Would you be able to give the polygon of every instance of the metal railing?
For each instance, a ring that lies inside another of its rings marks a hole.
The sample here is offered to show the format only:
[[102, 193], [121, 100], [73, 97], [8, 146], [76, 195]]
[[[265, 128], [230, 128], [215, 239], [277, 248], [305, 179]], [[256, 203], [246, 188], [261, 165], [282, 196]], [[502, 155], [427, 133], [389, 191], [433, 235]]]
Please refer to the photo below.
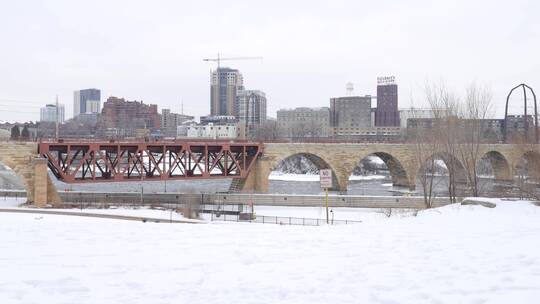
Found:
[[[237, 222], [256, 223], [267, 224], [288, 225], [311, 226], [317, 226], [326, 225], [326, 220], [317, 218], [310, 218], [288, 217], [278, 216], [256, 215], [255, 218], [248, 220], [244, 220], [240, 219], [240, 215], [235, 214], [219, 213], [211, 213], [210, 220], [211, 221]], [[351, 220], [342, 220], [330, 219], [329, 224], [332, 225], [341, 225], [356, 224], [361, 223], [361, 221]]]

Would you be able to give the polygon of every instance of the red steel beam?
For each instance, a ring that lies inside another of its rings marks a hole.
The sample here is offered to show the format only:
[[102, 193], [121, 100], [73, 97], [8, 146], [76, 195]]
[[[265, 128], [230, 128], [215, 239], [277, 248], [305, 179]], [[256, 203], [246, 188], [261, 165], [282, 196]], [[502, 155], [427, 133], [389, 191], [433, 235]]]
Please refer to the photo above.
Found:
[[236, 178], [246, 178], [254, 163], [263, 150], [263, 144], [250, 142], [186, 141], [162, 142], [111, 142], [62, 141], [58, 142], [39, 142], [39, 154], [48, 159], [48, 165], [52, 172], [59, 180], [68, 183], [125, 182], [125, 181], [202, 179], [235, 177]]

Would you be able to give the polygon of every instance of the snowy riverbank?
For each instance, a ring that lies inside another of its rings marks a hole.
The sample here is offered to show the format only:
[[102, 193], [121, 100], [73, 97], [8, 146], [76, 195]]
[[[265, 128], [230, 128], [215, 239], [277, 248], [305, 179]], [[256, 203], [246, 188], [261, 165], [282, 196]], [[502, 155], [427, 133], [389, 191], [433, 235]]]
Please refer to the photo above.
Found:
[[238, 223], [215, 223], [204, 225], [142, 223], [48, 215], [40, 217], [29, 214], [0, 214], [0, 270], [0, 299], [5, 303], [314, 303], [536, 303], [540, 295], [540, 248], [537, 243], [540, 232], [540, 208], [528, 203], [501, 202], [493, 209], [477, 206], [450, 205], [442, 208], [419, 212], [417, 216], [375, 217], [357, 225], [309, 227]]

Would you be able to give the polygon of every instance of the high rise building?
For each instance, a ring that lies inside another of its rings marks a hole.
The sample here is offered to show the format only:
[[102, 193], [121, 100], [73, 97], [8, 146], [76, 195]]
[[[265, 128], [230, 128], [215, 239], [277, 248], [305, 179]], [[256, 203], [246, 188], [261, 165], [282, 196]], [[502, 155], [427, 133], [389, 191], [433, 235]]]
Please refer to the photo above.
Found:
[[65, 115], [64, 105], [62, 104], [58, 104], [58, 110], [56, 104], [47, 104], [46, 106], [41, 108], [40, 111], [40, 121], [43, 122], [57, 122], [57, 118], [58, 116], [58, 121], [59, 123], [63, 123], [65, 119]]
[[100, 101], [101, 103], [101, 94], [100, 90], [92, 88], [93, 89], [87, 89], [76, 91], [74, 93], [74, 117], [80, 114], [89, 113], [99, 113], [101, 110]]
[[333, 98], [330, 99], [330, 123], [333, 135], [356, 135], [361, 130], [371, 127], [371, 96], [367, 95], [368, 96], [353, 96]]
[[395, 78], [393, 75], [388, 77], [380, 77], [377, 79], [378, 83], [377, 88], [377, 107], [375, 111], [375, 121], [374, 123], [376, 127], [399, 127], [400, 125], [398, 106], [398, 87], [395, 82]]
[[237, 94], [237, 108], [235, 112], [237, 113], [237, 119], [246, 127], [245, 133], [253, 136], [259, 125], [266, 121], [267, 103], [266, 96], [264, 92], [257, 90], [240, 90]]
[[236, 109], [237, 111], [236, 102], [237, 92], [243, 89], [243, 79], [242, 75], [238, 70], [227, 68], [219, 68], [211, 73], [211, 115], [214, 116], [230, 115], [237, 116]]

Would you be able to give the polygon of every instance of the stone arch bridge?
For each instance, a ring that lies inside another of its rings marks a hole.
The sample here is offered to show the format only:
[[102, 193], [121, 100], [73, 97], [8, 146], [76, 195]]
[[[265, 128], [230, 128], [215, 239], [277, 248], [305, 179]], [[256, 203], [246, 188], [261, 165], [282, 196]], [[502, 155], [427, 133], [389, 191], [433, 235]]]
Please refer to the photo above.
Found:
[[52, 181], [47, 172], [47, 160], [38, 154], [38, 143], [10, 142], [0, 142], [0, 163], [9, 167], [20, 177], [25, 187], [27, 194], [27, 202], [40, 207], [44, 207], [48, 204], [55, 204], [61, 202], [60, 198]]
[[[243, 183], [242, 190], [246, 191], [267, 192], [269, 183], [268, 177], [273, 169], [282, 161], [292, 156], [299, 155], [305, 156], [310, 160], [320, 169], [331, 169], [333, 173], [334, 190], [346, 191], [350, 175], [361, 160], [369, 156], [374, 155], [382, 159], [388, 167], [394, 185], [406, 186], [412, 189], [415, 187], [417, 175], [422, 165], [418, 156], [419, 147], [415, 144], [353, 143], [267, 143], [264, 147], [264, 152], [257, 162], [255, 167], [251, 170], [248, 177]], [[496, 180], [512, 181], [516, 167], [523, 158], [533, 160], [535, 164], [540, 164], [540, 145], [521, 146], [510, 144], [481, 144], [479, 148], [478, 159], [487, 158], [491, 163]], [[454, 161], [458, 181], [467, 182], [467, 178], [461, 157], [435, 150], [431, 155], [435, 154], [447, 164]], [[540, 175], [540, 171], [536, 167], [534, 172]], [[424, 152], [427, 158], [429, 153]]]
[[[346, 191], [349, 177], [359, 162], [367, 156], [375, 155], [381, 158], [388, 167], [394, 184], [414, 188], [417, 174], [422, 166], [417, 154], [418, 148], [413, 144], [343, 143], [283, 143], [249, 144], [243, 143], [215, 142], [211, 145], [196, 145], [201, 148], [197, 157], [188, 159], [196, 163], [190, 168], [196, 168], [174, 179], [207, 178], [233, 178], [234, 190], [246, 192], [268, 192], [269, 174], [280, 162], [294, 155], [302, 155], [308, 158], [320, 169], [327, 168], [332, 170], [335, 190]], [[43, 144], [34, 143], [0, 142], [0, 162], [12, 168], [23, 181], [26, 189], [28, 202], [38, 206], [57, 203], [61, 201], [54, 185], [47, 172], [47, 167], [51, 168], [52, 162], [47, 153], [43, 152]], [[496, 180], [512, 180], [517, 166], [524, 157], [536, 166], [532, 172], [540, 177], [540, 170], [536, 167], [540, 162], [540, 145], [521, 146], [510, 144], [485, 144], [479, 146], [479, 155], [490, 160]], [[90, 144], [95, 147], [92, 153], [82, 154], [78, 167], [84, 172], [85, 162], [90, 165], [99, 161], [89, 159], [101, 153], [99, 145]], [[161, 161], [152, 155], [154, 166], [152, 172], [160, 172], [158, 179], [171, 178], [169, 174], [165, 175], [165, 157], [163, 157], [163, 167], [160, 171]], [[174, 161], [177, 167], [188, 158], [187, 154], [196, 153], [193, 148], [186, 150], [178, 149]], [[435, 151], [444, 162], [454, 161], [462, 167], [460, 157]], [[140, 151], [159, 144], [166, 148], [169, 143], [131, 143], [130, 146], [138, 146]], [[99, 182], [96, 178], [94, 168], [93, 178], [76, 182]], [[85, 146], [83, 142], [67, 144], [59, 143], [55, 145]], [[137, 156], [133, 156], [131, 161], [131, 168], [137, 167]], [[467, 180], [462, 170], [458, 170], [458, 179]], [[135, 175], [135, 179], [123, 179], [115, 181], [140, 181]], [[64, 163], [77, 156], [73, 155], [63, 160]], [[222, 173], [215, 176], [214, 171], [220, 168]], [[201, 168], [201, 175], [196, 175], [197, 167]], [[66, 171], [76, 166], [65, 165]], [[207, 173], [202, 172], [206, 167]], [[68, 180], [64, 182], [75, 182]]]

